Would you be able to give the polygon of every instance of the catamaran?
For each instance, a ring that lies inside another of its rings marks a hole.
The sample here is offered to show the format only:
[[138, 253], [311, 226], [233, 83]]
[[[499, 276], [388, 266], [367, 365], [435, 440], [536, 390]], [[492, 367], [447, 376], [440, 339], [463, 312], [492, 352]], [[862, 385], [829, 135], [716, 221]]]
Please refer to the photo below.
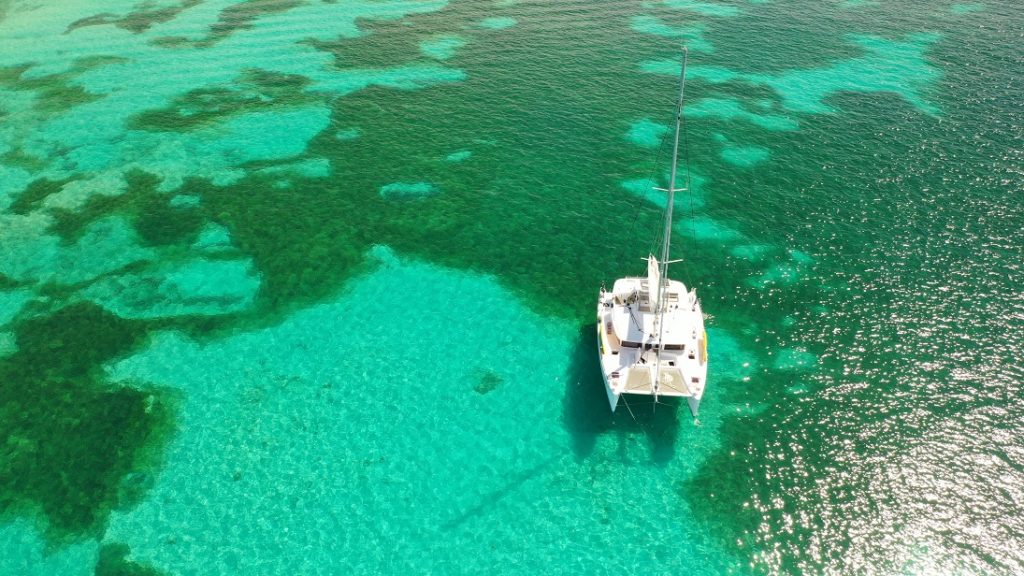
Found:
[[707, 341], [702, 310], [695, 289], [689, 290], [682, 282], [668, 279], [668, 266], [681, 260], [670, 260], [674, 196], [676, 192], [688, 191], [689, 172], [687, 167], [684, 186], [677, 188], [677, 168], [683, 116], [687, 52], [684, 47], [671, 170], [668, 189], [654, 188], [668, 194], [660, 256], [647, 256], [647, 277], [628, 277], [617, 279], [609, 293], [602, 284], [597, 305], [598, 352], [610, 407], [613, 412], [621, 400], [629, 407], [624, 395], [650, 396], [656, 404], [661, 397], [681, 397], [686, 399], [693, 416], [697, 417], [700, 401], [705, 390], [707, 370]]

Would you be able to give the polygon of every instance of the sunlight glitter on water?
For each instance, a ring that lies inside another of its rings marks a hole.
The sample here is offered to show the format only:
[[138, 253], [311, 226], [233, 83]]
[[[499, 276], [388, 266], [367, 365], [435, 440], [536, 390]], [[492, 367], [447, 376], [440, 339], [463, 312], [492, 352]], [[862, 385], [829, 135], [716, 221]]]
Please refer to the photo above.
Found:
[[[467, 572], [502, 566], [503, 573], [1016, 573], [1024, 570], [1021, 418], [1013, 409], [1021, 384], [1021, 153], [1016, 5], [851, 2], [399, 1], [314, 2], [214, 0], [146, 3], [113, 1], [0, 6], [0, 430], [7, 450], [1, 466], [0, 572], [44, 575], [154, 569], [170, 573]], [[707, 308], [712, 365], [700, 426], [671, 410], [634, 421], [608, 412], [593, 358], [592, 302], [601, 281], [636, 272], [664, 207], [664, 167], [654, 165], [672, 119], [679, 41], [692, 49], [687, 110], [691, 195], [676, 201], [680, 278], [699, 289]]]

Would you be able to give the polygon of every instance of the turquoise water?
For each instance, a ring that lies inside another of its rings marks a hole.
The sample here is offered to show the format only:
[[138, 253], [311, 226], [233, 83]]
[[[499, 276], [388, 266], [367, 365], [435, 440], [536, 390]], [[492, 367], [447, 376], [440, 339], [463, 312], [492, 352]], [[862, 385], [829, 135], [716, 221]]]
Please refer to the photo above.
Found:
[[[0, 1], [0, 515], [0, 574], [388, 574], [392, 573], [613, 574], [1012, 574], [1024, 572], [1024, 420], [1019, 409], [1024, 377], [1024, 251], [1021, 8], [1012, 2], [730, 1], [350, 0], [178, 0], [39, 3]], [[684, 409], [609, 414], [594, 356], [592, 308], [600, 282], [643, 271], [640, 260], [656, 239], [667, 177], [666, 154], [682, 41], [690, 47], [687, 129], [691, 193], [676, 199], [675, 277], [697, 287], [709, 317], [710, 382], [698, 424]]]

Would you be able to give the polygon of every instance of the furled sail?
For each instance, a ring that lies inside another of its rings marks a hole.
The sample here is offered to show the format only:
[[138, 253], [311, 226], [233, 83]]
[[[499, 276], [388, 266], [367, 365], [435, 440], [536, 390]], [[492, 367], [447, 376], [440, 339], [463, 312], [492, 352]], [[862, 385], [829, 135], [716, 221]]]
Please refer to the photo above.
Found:
[[660, 309], [659, 295], [661, 291], [659, 290], [661, 279], [661, 275], [658, 261], [652, 254], [647, 258], [648, 262], [648, 283], [649, 299], [651, 303], [652, 309], [656, 310]]

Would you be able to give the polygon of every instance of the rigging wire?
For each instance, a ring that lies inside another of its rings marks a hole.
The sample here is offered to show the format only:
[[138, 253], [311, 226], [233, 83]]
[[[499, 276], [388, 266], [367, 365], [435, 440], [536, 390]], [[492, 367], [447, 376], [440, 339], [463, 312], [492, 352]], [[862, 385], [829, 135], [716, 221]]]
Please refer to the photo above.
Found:
[[[689, 156], [688, 135], [686, 118], [681, 107], [680, 112], [681, 128], [683, 139], [685, 175], [690, 210], [691, 246], [691, 251], [696, 252], [697, 246], [697, 242], [695, 226], [695, 212], [693, 196], [693, 191], [691, 187], [691, 174]], [[689, 277], [689, 270], [684, 259], [684, 272]], [[685, 76], [683, 80], [685, 83]]]
[[[691, 186], [691, 173], [689, 161], [689, 154], [688, 135], [685, 116], [681, 107], [677, 110], [673, 109], [673, 120], [678, 115], [681, 121], [681, 128], [683, 143], [683, 150], [685, 173], [685, 187], [688, 194], [688, 198], [690, 217], [690, 227], [692, 243], [690, 251], [695, 253], [697, 244], [696, 235], [695, 210], [693, 192]], [[654, 186], [668, 140], [667, 136], [671, 131], [667, 131], [663, 138], [650, 173], [647, 179], [647, 184], [643, 192], [649, 192]], [[642, 194], [637, 197], [634, 218], [630, 226], [631, 234], [635, 234], [637, 225], [646, 196]], [[656, 247], [664, 241], [664, 233], [659, 227], [651, 240], [648, 252], [652, 255]], [[686, 259], [682, 259], [684, 275], [690, 277], [690, 271], [687, 265]]]
[[[654, 186], [656, 182], [657, 173], [661, 165], [662, 158], [668, 141], [663, 135], [656, 158], [649, 175], [646, 181], [646, 185], [642, 193], [637, 194], [636, 203], [634, 210], [634, 218], [630, 226], [630, 236], [635, 235], [639, 216], [646, 211], [642, 209], [646, 200], [645, 193], [650, 191]], [[654, 248], [661, 242], [661, 234], [660, 229], [652, 240], [648, 252], [653, 255]]]
[[[695, 213], [693, 194], [691, 186], [691, 175], [689, 157], [688, 136], [686, 119], [683, 113], [683, 106], [679, 111], [683, 140], [685, 175], [686, 188], [689, 202], [690, 214], [691, 246], [688, 252], [695, 253], [698, 245], [696, 236]], [[682, 259], [683, 270], [686, 277], [691, 277], [689, 268], [687, 264], [687, 259]], [[685, 83], [685, 76], [683, 80]]]
[[[678, 118], [683, 144], [683, 153], [685, 176], [685, 188], [687, 192], [690, 216], [691, 248], [686, 252], [691, 253], [696, 252], [697, 244], [694, 200], [691, 185], [691, 171], [690, 166], [687, 124], [684, 112], [686, 102], [680, 101], [679, 106], [675, 111], [673, 119]], [[684, 277], [691, 277], [687, 258], [679, 258]], [[684, 44], [684, 58], [682, 74], [682, 82], [685, 87], [685, 69], [688, 52]], [[664, 238], [664, 232], [660, 230], [655, 237], [658, 243], [663, 242]], [[665, 138], [662, 142], [663, 146], [669, 140]]]

